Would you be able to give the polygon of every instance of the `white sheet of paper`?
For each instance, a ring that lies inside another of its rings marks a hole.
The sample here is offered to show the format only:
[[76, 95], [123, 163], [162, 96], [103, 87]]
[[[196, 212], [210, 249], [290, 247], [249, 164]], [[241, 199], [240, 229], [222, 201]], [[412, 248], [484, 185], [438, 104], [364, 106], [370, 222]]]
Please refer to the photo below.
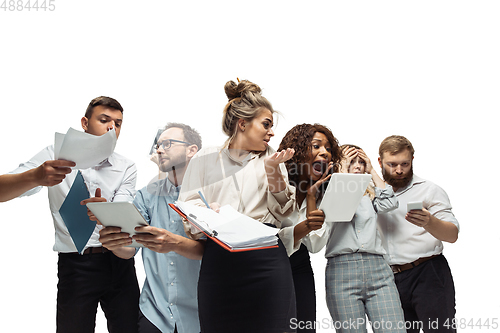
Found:
[[55, 159], [61, 159], [75, 162], [76, 166], [72, 169], [86, 169], [94, 166], [101, 162], [112, 154], [115, 148], [117, 139], [116, 132], [114, 128], [103, 135], [99, 136], [94, 135], [69, 128], [66, 134], [56, 133], [54, 147]]

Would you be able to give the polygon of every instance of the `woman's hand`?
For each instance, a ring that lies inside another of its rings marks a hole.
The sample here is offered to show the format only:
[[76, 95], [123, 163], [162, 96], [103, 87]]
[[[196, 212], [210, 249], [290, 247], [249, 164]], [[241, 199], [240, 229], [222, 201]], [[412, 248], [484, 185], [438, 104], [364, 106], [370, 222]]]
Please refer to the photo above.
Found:
[[309, 231], [316, 230], [320, 229], [321, 228], [323, 224], [325, 219], [325, 215], [323, 211], [318, 209], [312, 211], [307, 214], [307, 219], [305, 220], [305, 224]]
[[271, 168], [277, 168], [280, 163], [283, 163], [287, 161], [292, 158], [295, 152], [293, 148], [288, 148], [285, 150], [280, 151], [282, 152], [276, 152], [273, 154], [265, 158], [264, 161], [266, 168], [270, 167]]
[[341, 168], [340, 172], [344, 173], [348, 173], [349, 172], [349, 168], [352, 161], [357, 155], [358, 157], [358, 150], [354, 147], [347, 147], [343, 149], [342, 154], [342, 158], [340, 164], [341, 164]]
[[319, 189], [323, 183], [330, 179], [331, 175], [332, 174], [328, 174], [333, 167], [333, 162], [330, 162], [327, 168], [319, 180], [314, 183], [307, 191], [307, 195], [309, 196], [310, 195], [315, 197], [313, 198], [316, 198], [316, 194]]
[[221, 205], [217, 202], [212, 202], [214, 203], [210, 203], [209, 205], [212, 210], [218, 213], [220, 212]]
[[276, 152], [269, 156], [264, 159], [264, 164], [268, 182], [269, 189], [271, 193], [278, 193], [286, 189], [287, 184], [284, 180], [279, 168], [279, 164], [287, 161], [292, 158], [295, 152], [293, 148], [288, 148], [280, 152]]
[[370, 174], [373, 169], [373, 167], [371, 163], [371, 161], [366, 154], [362, 149], [358, 150], [357, 149], [358, 155], [365, 163], [365, 172]]

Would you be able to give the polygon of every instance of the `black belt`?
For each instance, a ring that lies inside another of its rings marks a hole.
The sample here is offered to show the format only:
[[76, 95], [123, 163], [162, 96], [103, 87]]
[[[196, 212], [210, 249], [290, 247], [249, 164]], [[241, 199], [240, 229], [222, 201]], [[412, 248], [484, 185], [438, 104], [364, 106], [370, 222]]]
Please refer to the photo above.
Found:
[[[100, 254], [108, 252], [110, 252], [111, 251], [106, 248], [101, 246], [99, 247], [90, 247], [84, 250], [83, 255], [92, 254]], [[77, 252], [73, 252], [70, 254], [80, 254]]]
[[399, 273], [408, 270], [417, 266], [427, 261], [440, 255], [441, 254], [437, 254], [432, 256], [420, 258], [410, 263], [399, 265], [391, 265], [391, 268], [394, 274]]

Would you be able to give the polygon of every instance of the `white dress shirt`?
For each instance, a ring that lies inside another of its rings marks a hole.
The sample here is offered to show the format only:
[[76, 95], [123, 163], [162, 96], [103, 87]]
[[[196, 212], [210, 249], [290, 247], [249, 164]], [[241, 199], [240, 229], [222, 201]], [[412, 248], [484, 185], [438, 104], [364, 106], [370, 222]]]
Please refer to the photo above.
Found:
[[[85, 181], [91, 197], [93, 197], [97, 188], [101, 188], [101, 196], [105, 198], [110, 202], [115, 201], [133, 201], [135, 194], [135, 189], [137, 174], [136, 166], [133, 162], [114, 152], [111, 156], [94, 167], [80, 171]], [[77, 174], [78, 170], [74, 170], [59, 184], [48, 188], [49, 205], [53, 219], [55, 231], [55, 238], [54, 251], [66, 253], [77, 251], [66, 226], [59, 212], [59, 210], [65, 199], [72, 185]], [[49, 160], [54, 160], [54, 150], [52, 145], [44, 149], [27, 162], [23, 163], [16, 169], [9, 173], [13, 174], [21, 173], [37, 167]], [[99, 240], [99, 231], [103, 227], [97, 225], [85, 248], [102, 246]], [[41, 191], [42, 186], [31, 189], [18, 197], [32, 195]]]
[[438, 186], [431, 182], [420, 178], [414, 175], [412, 180], [409, 185], [404, 188], [398, 190], [395, 194], [399, 201], [399, 208], [389, 213], [378, 215], [378, 221], [381, 228], [383, 240], [383, 245], [387, 252], [386, 258], [390, 265], [398, 265], [410, 263], [420, 258], [434, 255], [442, 253], [443, 249], [443, 244], [423, 228], [408, 222], [405, 218], [407, 211], [407, 203], [420, 201], [423, 202], [423, 207], [429, 211], [432, 215], [441, 220], [453, 223], [459, 230], [459, 224], [452, 212], [452, 208], [448, 197], [445, 191]]

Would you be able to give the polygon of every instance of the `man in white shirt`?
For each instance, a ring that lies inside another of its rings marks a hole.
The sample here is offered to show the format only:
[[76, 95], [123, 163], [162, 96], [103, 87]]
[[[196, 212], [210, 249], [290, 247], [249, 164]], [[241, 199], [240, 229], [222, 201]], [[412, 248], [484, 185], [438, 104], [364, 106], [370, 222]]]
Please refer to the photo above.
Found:
[[[405, 316], [407, 332], [419, 332], [421, 328], [426, 332], [454, 332], [455, 300], [454, 283], [448, 263], [442, 254], [444, 241], [452, 243], [458, 239], [459, 224], [451, 210], [451, 205], [446, 192], [432, 182], [420, 178], [413, 174], [412, 166], [414, 151], [411, 141], [401, 136], [390, 136], [381, 143], [379, 150], [379, 161], [385, 181], [392, 186], [399, 201], [399, 208], [386, 214], [379, 214], [378, 219], [383, 237], [383, 244], [387, 252], [387, 259], [393, 270]], [[407, 211], [408, 202], [422, 202], [423, 209]]]
[[[49, 146], [8, 174], [0, 175], [0, 203], [18, 197], [36, 194], [44, 186], [48, 187], [49, 204], [55, 227], [55, 243], [53, 249], [59, 253], [58, 270], [57, 321], [57, 332], [94, 332], [97, 307], [99, 302], [107, 318], [109, 332], [137, 332], [137, 319], [139, 291], [133, 259], [127, 260], [120, 259], [102, 246], [98, 239], [101, 226], [96, 226], [85, 247], [82, 254], [79, 254], [62, 217], [59, 211], [65, 200], [79, 171], [70, 169], [76, 163], [60, 160], [54, 160], [54, 146]], [[133, 162], [115, 152], [97, 165], [80, 171], [91, 196], [98, 197], [89, 200], [93, 201], [132, 201], [134, 197], [137, 171]], [[99, 136], [114, 128], [119, 136], [123, 119], [123, 108], [116, 99], [100, 96], [91, 101], [84, 116], [81, 120], [82, 127], [87, 133]]]

